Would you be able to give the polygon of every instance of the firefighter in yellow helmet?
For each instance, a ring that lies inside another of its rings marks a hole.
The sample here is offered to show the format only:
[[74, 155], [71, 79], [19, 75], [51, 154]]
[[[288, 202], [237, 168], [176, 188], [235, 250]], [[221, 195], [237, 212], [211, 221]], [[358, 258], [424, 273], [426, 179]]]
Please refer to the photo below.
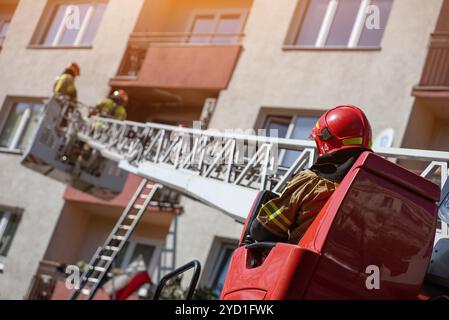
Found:
[[127, 119], [127, 112], [126, 108], [128, 103], [128, 97], [127, 93], [123, 90], [118, 90], [113, 92], [113, 94], [108, 98], [97, 104], [93, 113], [94, 114], [104, 118], [108, 118], [123, 121]]
[[57, 78], [55, 83], [53, 87], [53, 93], [56, 94], [67, 97], [73, 102], [77, 102], [77, 90], [75, 85], [75, 81], [76, 77], [80, 76], [80, 68], [78, 64], [71, 62], [61, 75]]

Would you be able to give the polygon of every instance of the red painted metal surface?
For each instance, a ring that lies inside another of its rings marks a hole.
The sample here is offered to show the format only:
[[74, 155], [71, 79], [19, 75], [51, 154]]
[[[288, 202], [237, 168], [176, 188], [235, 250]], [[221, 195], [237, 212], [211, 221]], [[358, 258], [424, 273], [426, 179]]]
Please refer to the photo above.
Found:
[[302, 299], [306, 290], [310, 277], [318, 258], [317, 254], [289, 244], [279, 243], [269, 254], [264, 260], [258, 252], [249, 250], [244, 247], [237, 249], [231, 261], [231, 265], [222, 295], [222, 299], [227, 300], [232, 300], [239, 296], [244, 297], [249, 300], [257, 300], [262, 291], [264, 294], [264, 299], [271, 300]]
[[[440, 193], [438, 186], [388, 161], [370, 153], [365, 153], [359, 159], [338, 189], [327, 203], [298, 245], [279, 243], [264, 256], [260, 253], [250, 250], [243, 246], [237, 249], [232, 259], [222, 295], [222, 299], [279, 299], [417, 299], [429, 265], [434, 238], [437, 218], [437, 203]], [[373, 265], [379, 269], [379, 289], [369, 289], [371, 271], [366, 269]]]
[[219, 90], [226, 89], [230, 80], [240, 55], [242, 48], [240, 45], [224, 45], [220, 46], [208, 45], [187, 46], [183, 45], [172, 45], [168, 46], [164, 45], [152, 44], [148, 50], [137, 79], [131, 80], [112, 79], [109, 84], [114, 87], [147, 87], [181, 89], [204, 89]]

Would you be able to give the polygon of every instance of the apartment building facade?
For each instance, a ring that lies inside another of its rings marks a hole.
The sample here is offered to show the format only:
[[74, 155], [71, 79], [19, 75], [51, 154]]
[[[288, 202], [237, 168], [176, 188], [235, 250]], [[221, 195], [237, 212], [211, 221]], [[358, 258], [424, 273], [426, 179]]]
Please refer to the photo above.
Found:
[[[41, 261], [72, 263], [88, 259], [105, 237], [140, 179], [130, 176], [123, 194], [112, 202], [103, 202], [28, 171], [20, 166], [20, 154], [33, 130], [32, 124], [42, 107], [43, 99], [50, 94], [52, 82], [68, 61], [76, 61], [82, 66], [82, 75], [77, 82], [81, 102], [93, 104], [114, 89], [123, 88], [130, 94], [129, 119], [143, 122], [150, 121], [189, 127], [193, 121], [201, 121], [204, 128], [278, 129], [280, 137], [306, 139], [317, 118], [330, 106], [341, 104], [358, 104], [370, 118], [376, 136], [386, 129], [395, 134], [391, 145], [443, 150], [448, 147], [444, 107], [447, 103], [448, 72], [435, 75], [449, 59], [449, 55], [434, 51], [447, 47], [447, 22], [448, 1], [392, 0], [193, 0], [115, 0], [103, 1], [15, 0], [0, 6], [2, 49], [0, 53], [0, 104], [1, 180], [0, 205], [4, 230], [0, 226], [0, 237], [11, 239], [0, 254], [3, 272], [0, 276], [0, 298], [23, 298]], [[176, 213], [157, 210], [148, 214], [129, 245], [122, 265], [126, 266], [138, 252], [147, 254], [153, 268], [166, 242], [170, 226], [177, 220], [175, 265], [179, 266], [195, 258], [205, 264], [200, 286], [220, 292], [230, 258], [240, 236], [242, 226], [220, 212], [184, 197], [181, 202], [183, 214], [175, 219]], [[70, 4], [81, 8], [82, 32], [71, 32], [61, 24]], [[22, 115], [25, 110], [28, 118], [20, 135], [10, 128], [20, 127], [14, 113]], [[291, 155], [284, 153], [280, 160], [288, 167]]]

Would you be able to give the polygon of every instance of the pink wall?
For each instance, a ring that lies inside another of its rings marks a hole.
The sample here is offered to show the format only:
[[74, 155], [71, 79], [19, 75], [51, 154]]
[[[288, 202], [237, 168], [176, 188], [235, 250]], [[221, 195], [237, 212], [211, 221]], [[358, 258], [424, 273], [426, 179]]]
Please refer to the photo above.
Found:
[[106, 201], [99, 199], [70, 187], [67, 188], [64, 194], [64, 200], [69, 201], [80, 202], [84, 202], [103, 205], [121, 207], [126, 207], [126, 206], [139, 185], [142, 179], [140, 177], [130, 174], [129, 174], [128, 178], [124, 187], [124, 191], [111, 201]]

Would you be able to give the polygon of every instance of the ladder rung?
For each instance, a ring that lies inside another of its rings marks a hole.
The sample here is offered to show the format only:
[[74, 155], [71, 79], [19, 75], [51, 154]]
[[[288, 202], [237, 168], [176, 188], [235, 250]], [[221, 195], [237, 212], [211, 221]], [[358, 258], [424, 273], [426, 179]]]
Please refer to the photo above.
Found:
[[112, 258], [108, 256], [103, 255], [101, 256], [100, 257], [101, 260], [110, 261], [112, 260]]
[[121, 225], [119, 228], [119, 229], [124, 230], [130, 230], [131, 228], [131, 226], [125, 225]]
[[112, 239], [121, 241], [126, 240], [126, 238], [122, 236], [114, 236], [116, 235], [112, 236]]
[[106, 271], [106, 269], [102, 267], [98, 267], [90, 266], [89, 269], [94, 269], [92, 270], [102, 272]]
[[118, 252], [119, 250], [119, 248], [118, 247], [110, 246], [105, 246], [105, 250], [114, 251]]
[[88, 296], [89, 295], [91, 291], [88, 289], [83, 289], [81, 290], [81, 294], [82, 294], [86, 296]]
[[148, 189], [153, 189], [154, 187], [154, 185], [152, 184], [147, 184], [146, 187]]
[[95, 278], [88, 278], [88, 281], [94, 283], [99, 283], [99, 279]]
[[143, 205], [134, 205], [134, 209], [140, 210], [143, 209]]
[[131, 220], [135, 220], [137, 217], [137, 215], [128, 215], [127, 218]]

